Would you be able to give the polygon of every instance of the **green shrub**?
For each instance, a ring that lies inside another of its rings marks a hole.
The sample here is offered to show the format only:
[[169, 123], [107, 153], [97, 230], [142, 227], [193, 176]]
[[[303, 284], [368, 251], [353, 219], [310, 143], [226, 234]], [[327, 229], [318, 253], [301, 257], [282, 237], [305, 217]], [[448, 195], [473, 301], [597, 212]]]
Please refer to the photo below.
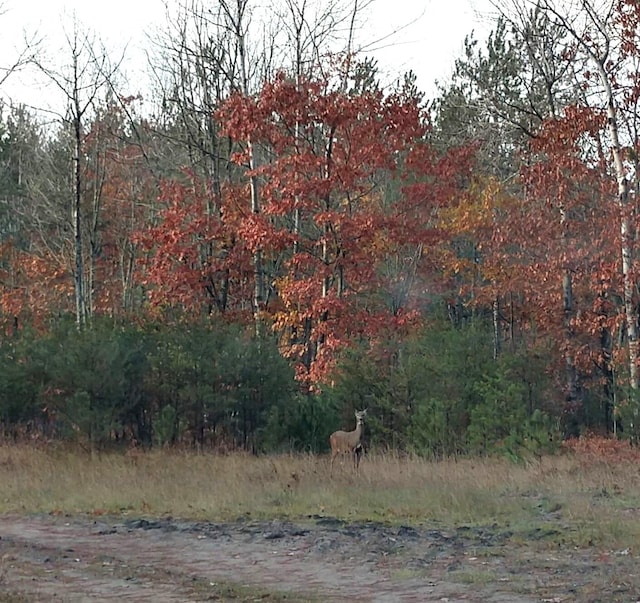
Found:
[[550, 387], [542, 354], [536, 352], [520, 353], [505, 352], [498, 360], [493, 360], [490, 327], [477, 320], [457, 329], [446, 323], [436, 324], [402, 341], [385, 341], [373, 354], [366, 344], [353, 349], [344, 357], [334, 386], [330, 393], [345, 423], [351, 419], [353, 409], [368, 406], [370, 410], [366, 424], [367, 437], [373, 446], [411, 451], [429, 457], [440, 457], [461, 454], [503, 454], [514, 457], [548, 449], [558, 438], [550, 438], [556, 422], [545, 406]]

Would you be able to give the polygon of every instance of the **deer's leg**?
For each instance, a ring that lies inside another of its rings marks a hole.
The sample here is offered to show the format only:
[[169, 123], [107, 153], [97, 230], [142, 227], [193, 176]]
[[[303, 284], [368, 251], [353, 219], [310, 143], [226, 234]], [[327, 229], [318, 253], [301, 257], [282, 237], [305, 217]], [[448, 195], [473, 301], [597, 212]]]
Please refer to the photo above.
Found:
[[361, 458], [363, 454], [363, 448], [362, 444], [358, 444], [354, 449], [353, 452], [354, 460], [354, 464], [356, 471], [358, 471]]

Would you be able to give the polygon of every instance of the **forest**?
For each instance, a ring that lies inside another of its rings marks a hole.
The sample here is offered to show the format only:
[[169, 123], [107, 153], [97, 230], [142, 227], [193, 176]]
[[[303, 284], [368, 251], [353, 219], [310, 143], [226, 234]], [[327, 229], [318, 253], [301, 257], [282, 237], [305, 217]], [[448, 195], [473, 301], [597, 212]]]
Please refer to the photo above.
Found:
[[0, 112], [0, 438], [19, 441], [70, 441], [89, 448], [182, 446], [221, 451], [327, 451], [330, 432], [354, 427], [354, 411], [366, 408], [365, 448], [440, 457], [497, 453], [514, 458], [556, 450], [563, 439], [591, 433], [636, 440], [640, 406], [638, 173], [640, 141], [640, 4], [633, 0], [496, 0], [497, 17], [486, 40], [469, 33], [450, 79], [428, 99], [410, 71], [387, 83], [373, 59], [357, 49], [358, 1], [323, 2], [313, 12], [304, 0], [280, 0], [268, 28], [254, 15], [254, 0], [185, 2], [149, 55], [153, 86], [145, 96], [130, 94], [119, 76], [119, 62], [76, 22], [69, 32], [63, 65], [54, 67], [28, 48], [16, 64], [0, 72], [0, 87], [21, 68], [38, 70], [65, 97], [64, 113], [51, 117], [23, 104], [4, 102]]

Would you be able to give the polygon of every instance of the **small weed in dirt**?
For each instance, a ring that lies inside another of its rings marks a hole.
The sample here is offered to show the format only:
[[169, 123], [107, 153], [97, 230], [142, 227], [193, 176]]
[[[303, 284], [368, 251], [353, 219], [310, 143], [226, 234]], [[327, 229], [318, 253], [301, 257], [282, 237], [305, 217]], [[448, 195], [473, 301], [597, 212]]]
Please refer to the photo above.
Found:
[[462, 584], [477, 585], [484, 585], [494, 583], [497, 579], [495, 573], [488, 568], [484, 569], [470, 570], [472, 569], [454, 571], [449, 574], [450, 579], [454, 582]]
[[30, 603], [31, 599], [19, 593], [4, 593], [0, 592], [0, 603]]
[[321, 603], [318, 599], [313, 598], [297, 593], [275, 593], [252, 587], [226, 583], [198, 581], [190, 587], [195, 595], [206, 597], [206, 600], [213, 601], [223, 601], [229, 603], [252, 603], [257, 601], [269, 603], [291, 603], [295, 601], [297, 603]]

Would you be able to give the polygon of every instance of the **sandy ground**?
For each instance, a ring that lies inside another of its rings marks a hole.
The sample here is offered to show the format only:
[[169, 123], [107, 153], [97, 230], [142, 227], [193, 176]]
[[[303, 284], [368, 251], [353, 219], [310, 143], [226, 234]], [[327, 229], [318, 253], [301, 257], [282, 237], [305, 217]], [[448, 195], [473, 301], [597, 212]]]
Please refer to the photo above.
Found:
[[[155, 521], [140, 519], [33, 516], [0, 516], [0, 602], [45, 601], [93, 602], [117, 600], [131, 602], [245, 601], [398, 602], [472, 602], [494, 603], [635, 602], [640, 600], [640, 569], [631, 551], [602, 551], [562, 546], [558, 532], [552, 535], [534, 531], [524, 539], [497, 528], [419, 529], [405, 526], [393, 527], [370, 523], [348, 523], [328, 518], [312, 517], [302, 523], [278, 522], [199, 523], [166, 519]], [[229, 589], [230, 584], [248, 588]]]

